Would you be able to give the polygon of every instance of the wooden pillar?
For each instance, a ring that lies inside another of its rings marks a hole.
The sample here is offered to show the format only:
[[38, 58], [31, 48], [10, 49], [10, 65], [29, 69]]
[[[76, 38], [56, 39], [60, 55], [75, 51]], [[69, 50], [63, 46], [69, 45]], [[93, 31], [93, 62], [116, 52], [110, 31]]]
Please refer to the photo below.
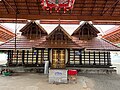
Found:
[[11, 52], [11, 65], [13, 61], [13, 49]]
[[68, 49], [68, 60], [67, 64], [70, 65], [70, 49]]
[[95, 50], [94, 52], [94, 61], [93, 65], [96, 65], [95, 60]]
[[85, 50], [84, 52], [84, 66], [85, 64]]
[[18, 57], [19, 53], [18, 55], [19, 51], [17, 49], [17, 56], [15, 57], [16, 59], [16, 65], [20, 64], [18, 62]]
[[9, 66], [10, 60], [10, 50], [7, 51], [8, 56], [7, 61], [7, 66]]
[[90, 64], [90, 50], [89, 52], [89, 66]]
[[82, 65], [82, 54], [81, 50], [79, 50], [80, 56], [79, 54], [80, 65]]
[[101, 65], [100, 60], [100, 50], [99, 53], [99, 65]]
[[104, 54], [104, 65], [106, 65], [105, 60], [105, 51]]
[[24, 58], [25, 50], [22, 50], [22, 62], [23, 66], [25, 63], [24, 62]]
[[27, 50], [27, 66], [28, 64], [28, 60], [29, 54], [29, 50]]
[[36, 65], [38, 65], [38, 58], [39, 50], [37, 48], [36, 57]]
[[107, 51], [107, 65], [109, 65], [109, 54], [108, 56], [109, 53]]
[[109, 53], [109, 65], [111, 65], [111, 61], [110, 52]]
[[9, 53], [9, 65], [12, 64], [12, 50], [10, 50]]
[[111, 65], [111, 63], [110, 52], [107, 52], [107, 65]]
[[74, 66], [75, 64], [75, 49], [74, 51]]
[[44, 58], [44, 49], [41, 49], [41, 64], [43, 64]]
[[34, 53], [34, 49], [32, 49], [32, 65], [33, 65]]
[[50, 57], [51, 53], [50, 52], [51, 49], [48, 49], [48, 54], [49, 66], [51, 66]]

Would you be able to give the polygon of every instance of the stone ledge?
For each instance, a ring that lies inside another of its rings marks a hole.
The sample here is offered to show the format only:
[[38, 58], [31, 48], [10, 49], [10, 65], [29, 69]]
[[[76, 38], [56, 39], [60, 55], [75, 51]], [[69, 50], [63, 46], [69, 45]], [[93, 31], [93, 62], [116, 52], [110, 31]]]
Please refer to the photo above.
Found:
[[116, 70], [115, 69], [105, 68], [82, 68], [78, 70], [79, 73], [83, 73], [96, 74], [116, 74]]

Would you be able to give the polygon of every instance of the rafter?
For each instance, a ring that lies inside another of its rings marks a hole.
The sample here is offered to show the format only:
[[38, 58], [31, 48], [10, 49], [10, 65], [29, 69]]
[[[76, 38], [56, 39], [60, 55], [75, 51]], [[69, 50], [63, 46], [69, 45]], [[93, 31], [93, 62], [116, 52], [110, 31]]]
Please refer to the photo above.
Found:
[[4, 0], [2, 1], [5, 7], [8, 14], [9, 14], [9, 13], [6, 3], [5, 5], [5, 1]]
[[40, 2], [37, 0], [35, 1], [37, 1], [36, 5], [37, 3], [39, 13], [40, 15]]
[[16, 12], [16, 11], [6, 0], [2, 0], [14, 11], [15, 14]]
[[112, 16], [115, 9], [119, 1], [116, 2], [116, 3], [112, 8], [110, 15]]
[[16, 9], [16, 13], [20, 12], [18, 10], [18, 8], [16, 2], [16, 0], [14, 0], [14, 2]]
[[114, 5], [120, 1], [118, 0], [116, 0], [114, 3], [105, 10], [103, 12], [101, 15], [103, 15], [109, 10], [113, 7], [116, 6]]
[[102, 15], [107, 4], [107, 1], [109, 0], [105, 0], [104, 6], [101, 11], [100, 15]]
[[83, 9], [85, 5], [85, 1], [87, 0], [84, 0], [84, 1], [81, 7], [81, 13], [80, 13], [82, 16]]
[[27, 6], [28, 14], [30, 14], [30, 9], [29, 9], [27, 0], [25, 0], [26, 6]]
[[94, 0], [93, 6], [91, 12], [90, 16], [91, 15], [93, 14], [93, 9], [95, 8], [96, 0]]

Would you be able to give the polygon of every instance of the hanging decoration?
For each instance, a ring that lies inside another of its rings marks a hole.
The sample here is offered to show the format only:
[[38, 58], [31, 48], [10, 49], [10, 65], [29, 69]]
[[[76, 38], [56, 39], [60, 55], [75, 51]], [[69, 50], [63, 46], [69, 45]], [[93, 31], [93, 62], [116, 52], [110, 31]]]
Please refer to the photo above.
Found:
[[56, 12], [60, 12], [58, 11], [63, 10], [63, 11], [65, 14], [67, 10], [68, 11], [72, 10], [75, 0], [42, 0], [41, 4], [44, 10], [46, 10], [50, 12], [51, 14], [54, 9]]

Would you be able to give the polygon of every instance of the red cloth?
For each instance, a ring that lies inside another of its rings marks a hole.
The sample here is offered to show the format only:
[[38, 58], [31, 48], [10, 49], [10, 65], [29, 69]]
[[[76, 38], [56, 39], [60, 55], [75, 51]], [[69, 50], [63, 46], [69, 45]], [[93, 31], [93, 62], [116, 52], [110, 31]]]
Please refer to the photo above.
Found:
[[77, 70], [68, 70], [68, 75], [77, 75]]

